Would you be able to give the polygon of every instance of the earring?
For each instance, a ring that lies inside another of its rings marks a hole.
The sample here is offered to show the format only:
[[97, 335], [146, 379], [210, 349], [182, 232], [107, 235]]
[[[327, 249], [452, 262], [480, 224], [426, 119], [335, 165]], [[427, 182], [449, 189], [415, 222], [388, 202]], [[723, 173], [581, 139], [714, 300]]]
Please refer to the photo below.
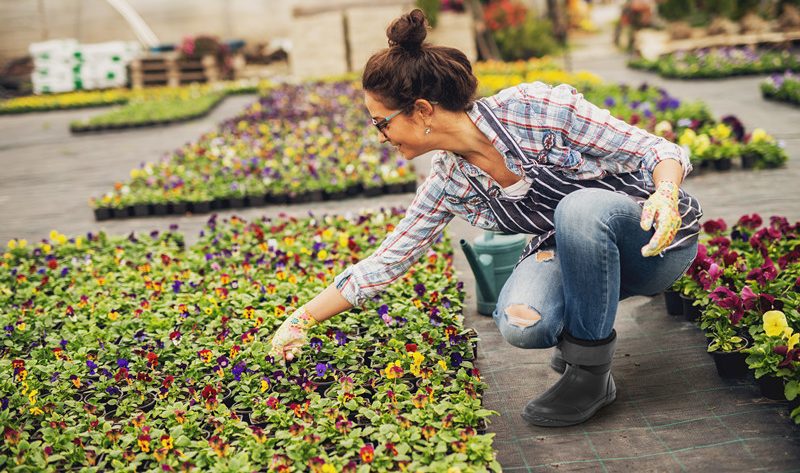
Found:
[[425, 135], [429, 135], [431, 131], [431, 128], [430, 127], [426, 127], [425, 130]]

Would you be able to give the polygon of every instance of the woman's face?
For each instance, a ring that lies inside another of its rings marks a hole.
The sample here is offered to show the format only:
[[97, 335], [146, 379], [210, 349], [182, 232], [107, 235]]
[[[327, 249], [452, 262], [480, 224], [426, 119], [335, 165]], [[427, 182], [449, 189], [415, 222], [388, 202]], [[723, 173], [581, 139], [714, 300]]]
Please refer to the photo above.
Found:
[[[375, 130], [379, 135], [381, 143], [389, 142], [408, 160], [432, 150], [426, 145], [425, 125], [416, 111], [410, 115], [386, 108], [371, 92], [365, 92], [365, 104], [371, 116], [381, 129], [381, 131]], [[384, 120], [389, 119], [388, 123]]]

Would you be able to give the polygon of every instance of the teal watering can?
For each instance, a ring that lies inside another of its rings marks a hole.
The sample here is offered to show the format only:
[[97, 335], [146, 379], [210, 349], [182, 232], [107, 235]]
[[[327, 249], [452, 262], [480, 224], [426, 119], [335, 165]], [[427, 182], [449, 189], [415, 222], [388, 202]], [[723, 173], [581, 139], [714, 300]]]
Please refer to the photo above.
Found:
[[477, 283], [478, 312], [483, 315], [492, 315], [496, 305], [498, 297], [503, 286], [511, 274], [526, 243], [527, 239], [525, 235], [506, 235], [487, 231], [481, 236], [477, 237], [471, 246], [465, 239], [460, 239], [460, 244], [471, 267]]

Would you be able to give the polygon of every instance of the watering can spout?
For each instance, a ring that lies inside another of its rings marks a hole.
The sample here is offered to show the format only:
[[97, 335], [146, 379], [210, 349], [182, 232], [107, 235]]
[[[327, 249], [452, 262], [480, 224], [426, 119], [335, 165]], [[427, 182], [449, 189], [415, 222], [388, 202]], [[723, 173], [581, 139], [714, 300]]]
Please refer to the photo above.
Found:
[[465, 239], [460, 239], [460, 245], [475, 276], [477, 285], [483, 295], [489, 300], [497, 300], [497, 295], [495, 292], [493, 281], [494, 277], [494, 260], [492, 256], [484, 254], [479, 256], [472, 247]]

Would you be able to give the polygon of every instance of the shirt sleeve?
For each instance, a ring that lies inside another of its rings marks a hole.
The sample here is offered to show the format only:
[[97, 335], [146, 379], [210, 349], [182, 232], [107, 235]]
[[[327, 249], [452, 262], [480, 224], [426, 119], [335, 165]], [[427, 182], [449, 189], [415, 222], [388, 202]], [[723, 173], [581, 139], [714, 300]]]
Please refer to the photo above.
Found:
[[679, 162], [682, 168], [684, 178], [692, 171], [692, 166], [684, 149], [680, 146], [612, 116], [608, 110], [600, 108], [588, 101], [572, 87], [566, 84], [553, 87], [540, 83], [533, 83], [524, 89], [524, 93], [531, 101], [532, 106], [537, 107], [545, 127], [561, 131], [564, 142], [583, 155], [593, 156], [604, 159], [638, 160], [640, 169], [647, 172], [651, 178], [656, 165], [666, 159], [673, 159]]
[[373, 254], [346, 269], [334, 278], [334, 283], [344, 298], [354, 306], [359, 306], [373, 296], [381, 292], [389, 285], [403, 275], [437, 239], [453, 217], [452, 213], [446, 209], [444, 202], [446, 177], [434, 159], [430, 174], [418, 190], [404, 217]]

